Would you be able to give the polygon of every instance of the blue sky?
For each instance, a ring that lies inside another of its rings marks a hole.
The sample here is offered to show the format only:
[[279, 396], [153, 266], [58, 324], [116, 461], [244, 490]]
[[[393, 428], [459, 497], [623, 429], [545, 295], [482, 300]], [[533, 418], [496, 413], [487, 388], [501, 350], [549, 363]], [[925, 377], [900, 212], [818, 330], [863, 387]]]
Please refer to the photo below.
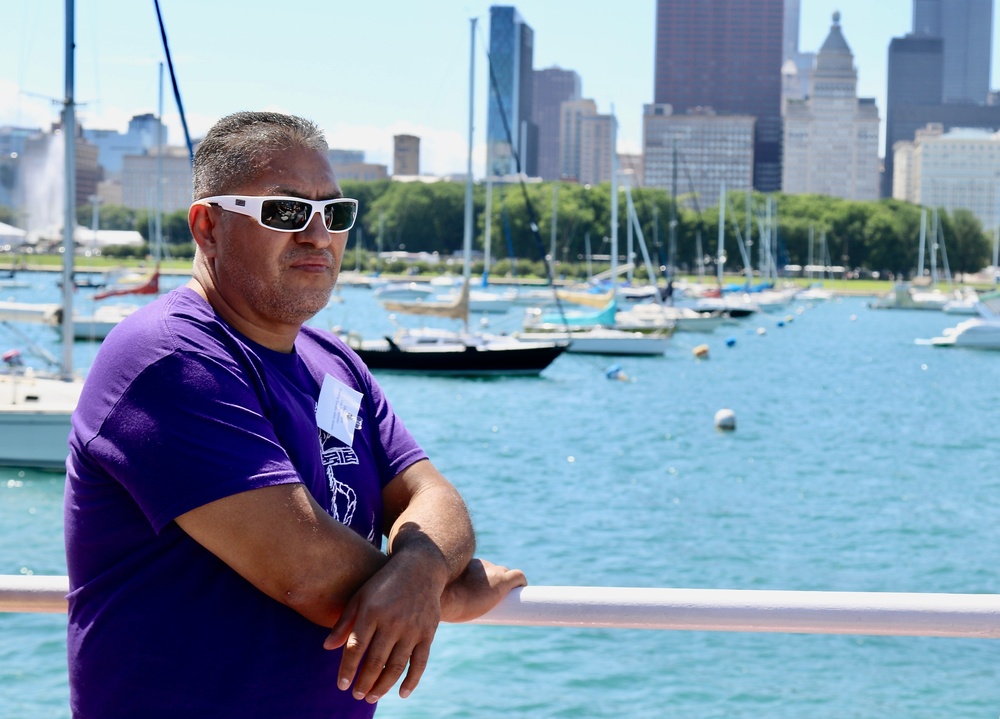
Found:
[[[475, 174], [482, 174], [487, 83], [486, 56], [490, 2], [463, 0], [207, 0], [160, 0], [189, 125], [194, 136], [204, 132], [218, 117], [241, 109], [269, 109], [297, 113], [315, 120], [326, 130], [331, 146], [365, 150], [368, 161], [391, 164], [392, 135], [404, 133], [421, 136], [421, 171], [444, 173], [464, 170], [467, 144], [470, 18], [478, 17], [475, 96]], [[593, 98], [602, 114], [614, 109], [619, 119], [619, 150], [640, 151], [642, 104], [652, 102], [655, 0], [522, 0], [514, 4], [535, 33], [535, 69], [557, 65], [579, 72], [585, 97]], [[158, 65], [164, 58], [152, 0], [76, 0], [76, 96], [84, 126], [124, 130], [131, 115], [158, 110]], [[0, 45], [0, 124], [46, 126], [57, 118], [58, 108], [50, 99], [64, 96], [63, 0], [3, 0], [0, 11], [6, 39]], [[886, 56], [889, 40], [910, 30], [912, 0], [801, 0], [800, 49], [817, 50], [829, 31], [833, 11], [841, 11], [843, 32], [855, 55], [861, 96], [875, 97], [884, 121]], [[178, 115], [165, 72], [164, 114], [171, 144], [183, 143]]]

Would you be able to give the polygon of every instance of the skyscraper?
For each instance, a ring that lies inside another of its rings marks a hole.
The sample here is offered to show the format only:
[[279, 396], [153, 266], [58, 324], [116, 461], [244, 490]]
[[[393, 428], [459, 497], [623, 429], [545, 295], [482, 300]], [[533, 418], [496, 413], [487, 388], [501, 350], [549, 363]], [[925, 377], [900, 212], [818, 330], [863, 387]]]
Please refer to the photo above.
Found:
[[913, 34], [918, 35], [935, 36], [943, 39], [944, 65], [943, 103], [957, 103], [985, 104], [990, 87], [990, 77], [993, 11], [993, 0], [947, 0], [947, 7], [944, 0], [913, 0]]
[[913, 132], [928, 121], [918, 116], [909, 127], [901, 119], [905, 107], [940, 105], [943, 91], [943, 42], [940, 37], [912, 34], [902, 38], [892, 38], [888, 53], [886, 128], [886, 143], [884, 155], [884, 170], [881, 186], [881, 195], [886, 198], [892, 195], [894, 164], [893, 145], [899, 140], [913, 140]]
[[657, 0], [654, 104], [672, 106], [675, 115], [710, 106], [719, 115], [748, 115], [756, 118], [754, 144], [754, 187], [762, 191], [779, 190], [781, 181], [781, 74], [785, 17], [783, 0]]
[[393, 174], [403, 176], [414, 176], [420, 174], [419, 166], [420, 150], [420, 138], [415, 135], [394, 135], [394, 153]]
[[787, 100], [784, 116], [784, 160], [782, 190], [787, 193], [813, 193], [858, 200], [876, 200], [879, 195], [879, 119], [874, 100], [857, 98], [857, 71], [854, 66], [854, 58], [841, 30], [839, 13], [834, 13], [833, 24], [825, 41], [818, 53], [807, 99]]
[[491, 6], [490, 11], [490, 51], [491, 79], [488, 104], [487, 135], [488, 171], [494, 175], [512, 174], [518, 171], [531, 175], [537, 175], [536, 149], [537, 145], [537, 130], [532, 119], [532, 98], [533, 30], [523, 20], [513, 6]]
[[563, 102], [578, 100], [581, 96], [581, 83], [579, 75], [574, 71], [553, 67], [533, 72], [533, 120], [538, 129], [538, 152], [537, 163], [538, 175], [544, 180], [556, 180], [560, 178], [560, 107]]

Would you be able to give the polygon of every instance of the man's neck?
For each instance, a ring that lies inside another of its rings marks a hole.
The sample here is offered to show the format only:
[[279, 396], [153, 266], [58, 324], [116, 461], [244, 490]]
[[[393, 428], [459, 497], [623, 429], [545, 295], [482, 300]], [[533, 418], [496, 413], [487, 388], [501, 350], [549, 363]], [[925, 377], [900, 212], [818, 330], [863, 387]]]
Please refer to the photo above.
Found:
[[272, 328], [266, 328], [249, 320], [228, 303], [209, 278], [198, 277], [200, 273], [196, 270], [193, 277], [186, 285], [209, 303], [217, 314], [229, 325], [249, 339], [276, 352], [291, 353], [302, 325], [277, 325]]

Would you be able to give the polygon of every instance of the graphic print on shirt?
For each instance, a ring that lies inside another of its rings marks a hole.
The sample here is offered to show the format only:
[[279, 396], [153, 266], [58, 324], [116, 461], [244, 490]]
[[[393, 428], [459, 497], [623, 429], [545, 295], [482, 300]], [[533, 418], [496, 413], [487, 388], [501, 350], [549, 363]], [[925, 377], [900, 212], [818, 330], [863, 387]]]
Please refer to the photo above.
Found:
[[327, 510], [333, 518], [345, 525], [350, 526], [357, 507], [357, 497], [353, 488], [337, 479], [334, 467], [348, 465], [359, 465], [359, 459], [353, 448], [345, 445], [326, 431], [320, 429], [321, 457], [328, 483], [330, 495], [330, 503]]

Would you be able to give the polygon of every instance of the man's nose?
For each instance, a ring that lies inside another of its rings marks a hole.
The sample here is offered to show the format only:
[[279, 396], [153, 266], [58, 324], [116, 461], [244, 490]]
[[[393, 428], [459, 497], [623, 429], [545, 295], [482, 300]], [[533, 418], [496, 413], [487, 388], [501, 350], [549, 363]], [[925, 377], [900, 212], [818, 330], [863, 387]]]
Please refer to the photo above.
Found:
[[326, 227], [322, 212], [315, 212], [305, 227], [295, 235], [298, 242], [304, 242], [319, 246], [325, 247], [332, 241], [331, 234]]

